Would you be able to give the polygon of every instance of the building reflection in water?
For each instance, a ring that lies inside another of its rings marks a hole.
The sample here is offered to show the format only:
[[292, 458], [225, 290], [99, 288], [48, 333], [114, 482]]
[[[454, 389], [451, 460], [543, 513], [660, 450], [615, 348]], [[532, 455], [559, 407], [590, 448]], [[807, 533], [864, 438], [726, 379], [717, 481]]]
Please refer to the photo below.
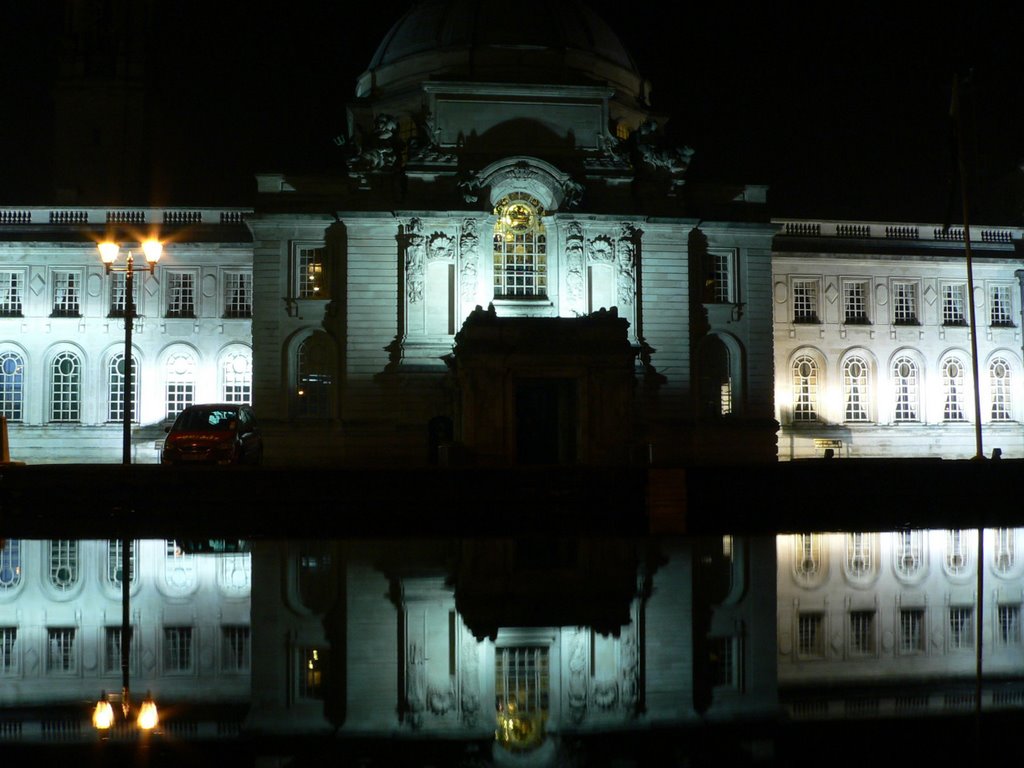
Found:
[[[976, 629], [983, 630], [984, 709], [1024, 707], [1021, 613], [1024, 590], [1020, 529], [984, 530], [980, 610], [976, 530], [790, 534], [773, 537], [300, 541], [254, 541], [251, 554], [194, 555], [169, 540], [135, 541], [131, 610], [133, 690], [150, 690], [161, 705], [165, 738], [204, 739], [323, 737], [483, 743], [496, 764], [507, 758], [539, 765], [564, 762], [568, 743], [599, 734], [629, 734], [716, 724], [854, 717], [894, 717], [968, 711], [975, 705]], [[87, 703], [119, 681], [121, 550], [116, 541], [8, 540], [0, 555], [0, 740], [27, 742], [92, 740]]]

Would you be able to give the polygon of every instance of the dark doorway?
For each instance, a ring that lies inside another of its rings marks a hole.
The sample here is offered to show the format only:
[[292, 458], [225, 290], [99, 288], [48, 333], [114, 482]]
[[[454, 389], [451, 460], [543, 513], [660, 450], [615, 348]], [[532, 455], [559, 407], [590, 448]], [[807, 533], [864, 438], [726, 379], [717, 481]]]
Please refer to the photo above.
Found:
[[576, 432], [577, 426], [575, 381], [567, 379], [526, 379], [516, 383], [516, 456], [518, 464], [570, 464], [576, 461]]

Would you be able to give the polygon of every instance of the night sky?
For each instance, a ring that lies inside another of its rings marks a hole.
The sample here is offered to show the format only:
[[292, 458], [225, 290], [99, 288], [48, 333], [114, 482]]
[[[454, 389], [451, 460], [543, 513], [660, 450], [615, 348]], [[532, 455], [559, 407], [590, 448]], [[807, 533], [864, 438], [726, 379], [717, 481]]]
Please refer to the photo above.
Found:
[[[663, 2], [589, 2], [617, 31], [643, 73], [653, 82], [654, 110], [670, 116], [669, 135], [697, 150], [690, 171], [692, 179], [770, 184], [771, 215], [938, 221], [946, 215], [951, 167], [948, 114], [953, 73], [973, 70], [972, 191], [976, 223], [1022, 224], [1024, 202], [1024, 55], [1019, 37], [1024, 16], [970, 10], [957, 15], [875, 14], [857, 5], [858, 14], [829, 11], [788, 12], [765, 2], [742, 12], [716, 5], [682, 5], [676, 20]], [[357, 17], [347, 3], [287, 3], [270, 14], [247, 4], [182, 2], [158, 4], [159, 26], [149, 47], [153, 102], [162, 108], [154, 186], [162, 201], [183, 204], [249, 204], [256, 171], [321, 169], [339, 162], [331, 139], [343, 130], [345, 103], [383, 35], [411, 2], [384, 4]], [[49, 203], [50, 90], [60, 26], [45, 11], [49, 3], [21, 3], [7, 10], [14, 18], [1, 32], [4, 79], [0, 132], [4, 158], [0, 176], [0, 205]]]

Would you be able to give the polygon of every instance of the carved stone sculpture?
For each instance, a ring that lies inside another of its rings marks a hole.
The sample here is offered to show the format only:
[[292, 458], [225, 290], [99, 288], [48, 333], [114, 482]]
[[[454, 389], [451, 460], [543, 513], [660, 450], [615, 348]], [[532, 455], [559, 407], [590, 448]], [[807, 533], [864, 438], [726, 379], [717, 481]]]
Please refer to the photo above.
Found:
[[420, 220], [415, 218], [411, 219], [406, 229], [404, 241], [405, 249], [405, 277], [407, 289], [407, 299], [410, 304], [415, 304], [423, 299], [424, 285], [424, 269], [426, 245], [425, 239], [421, 232], [422, 224]]
[[569, 297], [572, 301], [583, 301], [585, 283], [584, 276], [584, 235], [582, 226], [577, 222], [572, 222], [567, 226], [565, 252], [566, 274], [566, 284]]

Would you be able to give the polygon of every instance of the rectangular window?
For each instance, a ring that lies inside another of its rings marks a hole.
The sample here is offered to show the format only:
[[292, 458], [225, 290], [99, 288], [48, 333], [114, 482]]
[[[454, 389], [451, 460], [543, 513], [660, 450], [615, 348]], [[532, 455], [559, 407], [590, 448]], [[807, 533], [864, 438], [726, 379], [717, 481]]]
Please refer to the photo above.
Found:
[[794, 280], [793, 285], [793, 323], [818, 323], [818, 280]]
[[[539, 298], [547, 296], [547, 276], [546, 235], [532, 213], [527, 213], [525, 207], [514, 204], [509, 206], [508, 213], [499, 219], [493, 239], [493, 261], [494, 295], [499, 298]], [[534, 225], [525, 224], [530, 220]]]
[[221, 671], [230, 672], [246, 672], [250, 670], [251, 657], [250, 636], [250, 627], [240, 625], [236, 626], [222, 626]]
[[[110, 304], [109, 317], [124, 317], [127, 310], [126, 304], [127, 294], [127, 278], [125, 273], [113, 272], [110, 276]], [[134, 316], [140, 315], [139, 292], [140, 276], [133, 276], [132, 283], [132, 297]]]
[[868, 324], [869, 320], [867, 303], [868, 287], [867, 281], [844, 281], [843, 286], [844, 312], [844, 323], [849, 324]]
[[296, 297], [300, 299], [320, 299], [329, 298], [326, 282], [326, 247], [320, 246], [296, 245], [295, 250], [295, 263]]
[[947, 284], [942, 286], [942, 320], [944, 325], [966, 326], [966, 306], [965, 301], [966, 287], [962, 284]]
[[53, 275], [53, 292], [52, 317], [79, 317], [81, 313], [80, 300], [81, 277], [78, 272], [68, 271], [55, 271]]
[[1012, 297], [1011, 286], [1005, 285], [991, 286], [990, 297], [990, 325], [997, 327], [1013, 327]]
[[731, 636], [727, 637], [713, 637], [709, 639], [709, 661], [711, 672], [711, 682], [713, 686], [721, 686], [739, 689], [741, 685], [741, 669], [740, 638]]
[[873, 654], [875, 650], [875, 611], [862, 610], [864, 611], [852, 611], [849, 616], [850, 626], [849, 646], [851, 655], [866, 655]]
[[230, 272], [225, 274], [224, 318], [252, 318], [252, 274], [248, 272]]
[[76, 632], [75, 628], [48, 628], [48, 644], [46, 668], [49, 673], [71, 673], [76, 671], [76, 661], [75, 642]]
[[950, 607], [949, 612], [949, 649], [954, 650], [972, 648], [974, 644], [973, 613], [973, 607]]
[[734, 294], [734, 272], [735, 252], [729, 252], [715, 253], [711, 254], [712, 264], [712, 275], [713, 283], [712, 300], [716, 303], [731, 303], [735, 301]]
[[899, 616], [900, 621], [899, 632], [899, 646], [900, 652], [906, 654], [921, 653], [925, 650], [924, 639], [924, 609], [901, 609]]
[[823, 613], [801, 613], [798, 617], [798, 655], [807, 658], [819, 658], [824, 656], [824, 634], [823, 630], [824, 620]]
[[17, 627], [8, 626], [6, 627], [0, 627], [0, 675], [10, 675], [16, 673], [18, 668], [16, 651], [17, 635]]
[[23, 315], [22, 299], [23, 285], [23, 274], [16, 271], [0, 271], [0, 317], [19, 317]]
[[192, 668], [192, 642], [193, 636], [192, 627], [175, 626], [177, 627], [165, 627], [163, 635], [164, 645], [163, 650], [164, 672], [173, 673], [190, 672]]
[[300, 668], [298, 678], [298, 697], [304, 699], [322, 700], [324, 696], [326, 665], [326, 652], [321, 649], [309, 647], [299, 648], [299, 660]]
[[[121, 672], [122, 644], [122, 627], [106, 627], [104, 641], [105, 645], [104, 662], [104, 671], [111, 674]], [[129, 645], [133, 639], [133, 634], [130, 627], [129, 632]], [[131, 647], [130, 645], [129, 656], [129, 661], [131, 658]]]
[[918, 314], [918, 287], [916, 282], [893, 282], [893, 323], [897, 325], [919, 325]]
[[999, 637], [1001, 644], [1006, 645], [1019, 645], [1021, 641], [1020, 610], [1020, 605], [1015, 605], [999, 604], [998, 609]]
[[168, 272], [167, 277], [168, 282], [167, 289], [167, 308], [166, 317], [171, 318], [195, 318], [195, 275], [190, 272]]

